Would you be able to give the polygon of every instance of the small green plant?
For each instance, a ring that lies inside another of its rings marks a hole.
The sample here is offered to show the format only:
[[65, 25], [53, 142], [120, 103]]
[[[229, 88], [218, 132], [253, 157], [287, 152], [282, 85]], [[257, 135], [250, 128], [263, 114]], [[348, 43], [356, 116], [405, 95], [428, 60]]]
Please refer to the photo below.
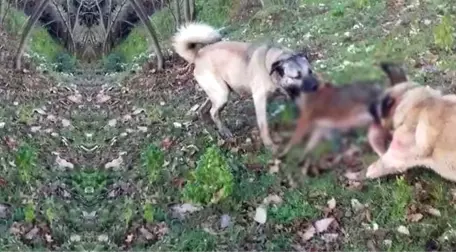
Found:
[[133, 202], [131, 199], [127, 198], [124, 204], [123, 220], [124, 220], [126, 228], [128, 228], [129, 225], [133, 217], [134, 212], [133, 211]]
[[33, 118], [34, 111], [32, 106], [28, 105], [21, 105], [18, 110], [17, 113], [17, 118], [18, 122], [28, 125], [32, 122]]
[[341, 3], [335, 3], [332, 7], [331, 14], [336, 17], [340, 17], [344, 16], [345, 12], [345, 6]]
[[110, 53], [108, 56], [103, 59], [103, 64], [106, 71], [111, 72], [120, 72], [125, 70], [124, 64], [125, 60], [125, 58], [122, 54], [116, 53]]
[[451, 51], [453, 47], [454, 43], [454, 39], [453, 35], [454, 31], [453, 22], [451, 17], [449, 14], [445, 14], [447, 15], [444, 15], [441, 22], [435, 27], [433, 32], [434, 34], [434, 41], [437, 46], [442, 49], [446, 51]]
[[36, 218], [35, 213], [35, 205], [31, 203], [29, 203], [25, 206], [24, 211], [25, 221], [29, 223], [32, 223], [35, 219]]
[[164, 163], [164, 154], [162, 150], [160, 148], [153, 144], [152, 144], [148, 146], [148, 147], [142, 155], [142, 165], [147, 175], [148, 179], [150, 183], [154, 183], [158, 178], [162, 169], [162, 167]]
[[318, 210], [306, 200], [304, 196], [300, 192], [295, 190], [296, 191], [291, 191], [286, 194], [285, 197], [284, 203], [278, 206], [274, 206], [269, 209], [270, 217], [280, 223], [290, 223], [294, 220], [298, 218], [312, 219], [318, 214]]
[[50, 225], [51, 226], [53, 225], [56, 215], [56, 210], [55, 208], [56, 206], [54, 202], [54, 198], [52, 197], [50, 197], [45, 200], [44, 210], [45, 208], [44, 214]]
[[151, 203], [149, 202], [147, 202], [143, 207], [143, 217], [146, 221], [150, 223], [154, 221], [154, 209]]
[[231, 195], [233, 188], [233, 176], [229, 168], [228, 162], [217, 147], [213, 146], [206, 149], [205, 153], [199, 159], [196, 169], [190, 173], [190, 177], [183, 191], [183, 196], [185, 200], [195, 203], [203, 204], [214, 203]]
[[65, 52], [61, 52], [57, 54], [55, 60], [54, 59], [55, 65], [55, 71], [60, 72], [70, 72], [74, 71], [76, 63], [76, 61], [75, 57], [74, 57], [69, 54]]
[[392, 196], [392, 201], [394, 202], [393, 207], [391, 210], [391, 218], [394, 220], [401, 221], [405, 219], [407, 206], [409, 205], [412, 199], [412, 188], [408, 185], [403, 176], [400, 177], [396, 179], [396, 180], [394, 189], [391, 196]]
[[34, 166], [35, 166], [36, 157], [36, 153], [34, 149], [31, 147], [27, 145], [21, 145], [18, 149], [15, 156], [15, 162], [19, 175], [20, 180], [28, 184], [29, 183], [32, 176]]
[[363, 9], [369, 5], [369, 0], [356, 0], [355, 3], [356, 8], [361, 9]]

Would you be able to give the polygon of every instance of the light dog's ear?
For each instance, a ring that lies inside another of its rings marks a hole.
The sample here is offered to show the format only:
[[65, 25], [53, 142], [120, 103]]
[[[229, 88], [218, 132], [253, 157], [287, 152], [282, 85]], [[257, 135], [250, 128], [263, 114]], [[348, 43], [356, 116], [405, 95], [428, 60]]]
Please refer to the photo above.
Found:
[[277, 72], [281, 78], [282, 77], [284, 76], [283, 60], [277, 60], [279, 61], [275, 61], [271, 66], [271, 69], [269, 74], [271, 75], [275, 72]]
[[388, 116], [390, 111], [393, 106], [395, 102], [395, 99], [389, 95], [387, 95], [381, 99], [380, 104], [380, 117], [384, 118]]
[[390, 81], [390, 85], [393, 86], [399, 83], [407, 82], [408, 78], [403, 68], [396, 64], [389, 62], [381, 62], [380, 65], [381, 68], [385, 73], [388, 77]]

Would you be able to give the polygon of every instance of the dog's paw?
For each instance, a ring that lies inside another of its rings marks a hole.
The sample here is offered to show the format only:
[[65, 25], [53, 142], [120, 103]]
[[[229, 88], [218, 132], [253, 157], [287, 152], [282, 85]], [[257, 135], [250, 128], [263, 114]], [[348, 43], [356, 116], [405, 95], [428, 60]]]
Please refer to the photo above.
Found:
[[230, 139], [234, 137], [230, 130], [229, 130], [226, 128], [222, 129], [219, 132], [222, 138], [226, 139]]

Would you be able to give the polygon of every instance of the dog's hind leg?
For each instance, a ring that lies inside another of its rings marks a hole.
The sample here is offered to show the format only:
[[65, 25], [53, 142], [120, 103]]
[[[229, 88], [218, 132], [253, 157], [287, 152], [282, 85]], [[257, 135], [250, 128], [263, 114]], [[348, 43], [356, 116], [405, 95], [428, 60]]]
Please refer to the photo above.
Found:
[[211, 103], [209, 98], [207, 98], [200, 107], [197, 112], [198, 112], [199, 115], [202, 116], [208, 113], [209, 113], [211, 107]]
[[[225, 106], [228, 101], [230, 91], [226, 83], [222, 79], [218, 78], [211, 73], [206, 72], [205, 74], [199, 75], [195, 75], [195, 78], [199, 84], [208, 96], [211, 103], [210, 113], [213, 121], [216, 125], [218, 130], [222, 137], [229, 138], [233, 136], [229, 129], [224, 125], [220, 118], [220, 112]], [[202, 107], [207, 107], [207, 100]]]

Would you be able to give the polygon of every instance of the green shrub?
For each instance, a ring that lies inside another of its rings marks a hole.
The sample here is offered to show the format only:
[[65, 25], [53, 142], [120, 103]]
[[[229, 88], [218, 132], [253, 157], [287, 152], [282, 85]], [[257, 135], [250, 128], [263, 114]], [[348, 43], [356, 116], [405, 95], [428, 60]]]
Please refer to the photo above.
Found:
[[122, 55], [127, 63], [132, 62], [135, 57], [140, 54], [147, 51], [149, 46], [147, 39], [147, 34], [142, 26], [139, 26], [134, 28], [126, 38], [114, 49], [114, 53]]
[[6, 15], [3, 21], [4, 25], [5, 28], [8, 33], [14, 35], [18, 35], [22, 32], [21, 31], [27, 20], [27, 17], [21, 12], [14, 9], [10, 9], [6, 14]]
[[442, 19], [441, 23], [437, 25], [434, 29], [434, 40], [436, 45], [440, 48], [444, 50], [449, 51], [453, 48], [454, 44], [454, 39], [453, 34], [455, 29], [454, 29], [452, 20], [451, 16], [447, 14]]
[[196, 169], [190, 173], [190, 177], [184, 188], [183, 193], [184, 200], [196, 203], [202, 204], [215, 203], [231, 195], [233, 188], [233, 176], [230, 171], [229, 166], [227, 161], [221, 152], [217, 147], [213, 146], [208, 148], [200, 158], [197, 165]]
[[19, 173], [19, 177], [22, 182], [29, 183], [32, 177], [33, 173], [33, 169], [35, 166], [36, 158], [37, 158], [35, 149], [27, 145], [21, 145], [18, 149], [15, 156], [15, 164]]
[[76, 58], [69, 54], [64, 52], [59, 52], [61, 53], [58, 53], [54, 61], [55, 65], [55, 71], [60, 72], [70, 72], [74, 71], [76, 63]]
[[105, 70], [109, 72], [120, 72], [125, 70], [124, 64], [125, 62], [125, 58], [122, 54], [116, 53], [110, 53], [108, 56], [103, 59], [103, 65]]
[[163, 42], [167, 41], [173, 34], [176, 30], [175, 28], [176, 24], [174, 20], [172, 11], [168, 8], [164, 8], [159, 11], [155, 13], [151, 16], [151, 20], [154, 28], [155, 28], [158, 38], [157, 37], [158, 41]]
[[151, 144], [142, 155], [142, 163], [150, 183], [151, 183], [155, 182], [158, 178], [162, 169], [163, 163], [164, 165], [164, 154], [162, 150], [156, 146], [152, 144]]
[[196, 1], [195, 3], [196, 19], [199, 21], [205, 22], [213, 26], [217, 27], [225, 25], [229, 20], [229, 15], [233, 0], [202, 0], [200, 1]]

